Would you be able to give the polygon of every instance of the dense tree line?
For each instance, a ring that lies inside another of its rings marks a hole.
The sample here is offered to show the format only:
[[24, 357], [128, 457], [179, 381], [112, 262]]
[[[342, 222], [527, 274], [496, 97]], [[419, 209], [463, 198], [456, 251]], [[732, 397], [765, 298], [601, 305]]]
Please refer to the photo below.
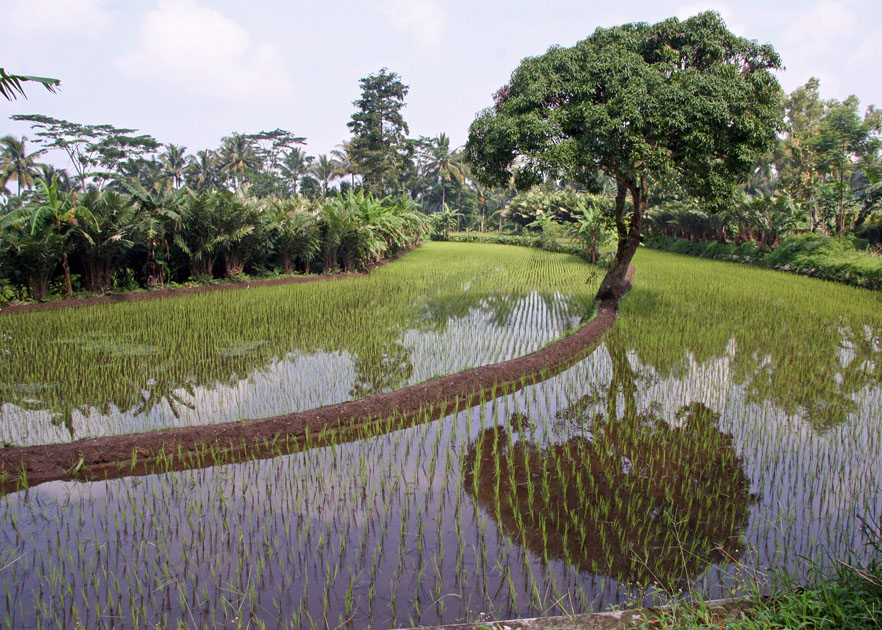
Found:
[[853, 95], [843, 101], [820, 99], [819, 81], [814, 78], [782, 99], [783, 129], [772, 150], [759, 160], [747, 179], [731, 193], [731, 203], [718, 212], [712, 213], [673, 187], [659, 187], [656, 192], [657, 205], [650, 215], [649, 228], [652, 232], [695, 241], [750, 242], [772, 249], [788, 234], [803, 233], [857, 237], [878, 245], [882, 238], [882, 113], [872, 105], [861, 112], [859, 99]]
[[416, 244], [428, 231], [428, 220], [407, 197], [379, 198], [365, 192], [340, 194], [322, 201], [299, 196], [259, 198], [250, 194], [246, 185], [236, 193], [224, 189], [197, 193], [185, 188], [145, 188], [137, 182], [126, 184], [127, 192], [91, 189], [83, 192], [61, 190], [57, 178], [48, 183], [40, 179], [33, 202], [2, 217], [0, 268], [13, 297], [40, 300], [47, 298], [54, 282], [60, 285], [57, 290], [70, 296], [75, 288], [94, 292], [141, 287], [150, 288], [188, 280], [206, 281], [214, 277], [234, 278], [243, 274], [310, 272], [359, 269]]

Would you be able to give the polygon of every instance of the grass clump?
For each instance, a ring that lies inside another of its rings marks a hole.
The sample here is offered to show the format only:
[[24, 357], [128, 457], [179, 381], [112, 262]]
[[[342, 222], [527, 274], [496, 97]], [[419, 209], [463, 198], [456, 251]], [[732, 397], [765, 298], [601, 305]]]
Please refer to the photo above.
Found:
[[737, 615], [721, 614], [719, 610], [703, 604], [692, 606], [680, 605], [665, 613], [646, 619], [637, 627], [647, 629], [707, 630], [725, 628], [729, 630], [788, 630], [797, 628], [807, 630], [865, 630], [882, 628], [882, 564], [876, 562], [866, 569], [841, 568], [833, 578], [811, 589], [800, 589], [757, 600], [756, 606]]

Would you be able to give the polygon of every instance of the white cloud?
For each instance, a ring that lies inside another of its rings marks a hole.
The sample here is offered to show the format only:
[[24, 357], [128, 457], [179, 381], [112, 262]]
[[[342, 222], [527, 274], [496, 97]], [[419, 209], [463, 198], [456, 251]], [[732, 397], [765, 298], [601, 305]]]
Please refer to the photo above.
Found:
[[293, 94], [292, 84], [281, 56], [274, 46], [264, 43], [254, 43], [248, 31], [236, 22], [213, 9], [199, 4], [194, 0], [160, 0], [156, 8], [147, 13], [140, 26], [136, 46], [114, 61], [119, 69], [129, 75], [175, 85], [197, 93], [252, 102], [268, 98], [285, 98]]
[[5, 11], [0, 12], [0, 23], [4, 23], [4, 29], [27, 32], [71, 30], [93, 35], [102, 30], [110, 20], [110, 11], [106, 8], [104, 0], [14, 0]]
[[713, 1], [714, 2], [700, 2], [682, 6], [677, 9], [675, 14], [679, 19], [684, 20], [697, 14], [706, 11], [716, 11], [722, 18], [731, 32], [743, 37], [751, 37], [744, 24], [735, 20], [734, 10], [726, 3]]
[[854, 77], [846, 76], [850, 69], [843, 63], [845, 52], [855, 49], [855, 44], [852, 40], [858, 25], [854, 11], [843, 3], [830, 0], [821, 0], [802, 12], [783, 30], [778, 48], [787, 69], [781, 79], [787, 92], [804, 83], [812, 76], [819, 77], [822, 94], [840, 98], [843, 91], [848, 91], [848, 84]]
[[396, 30], [410, 37], [415, 45], [420, 49], [427, 50], [438, 46], [443, 40], [447, 21], [445, 12], [435, 0], [388, 0], [383, 4], [382, 12]]
[[856, 19], [853, 11], [841, 3], [828, 0], [821, 0], [794, 20], [783, 32], [783, 40], [786, 44], [808, 49], [820, 55], [825, 53], [832, 43], [853, 33], [856, 25]]

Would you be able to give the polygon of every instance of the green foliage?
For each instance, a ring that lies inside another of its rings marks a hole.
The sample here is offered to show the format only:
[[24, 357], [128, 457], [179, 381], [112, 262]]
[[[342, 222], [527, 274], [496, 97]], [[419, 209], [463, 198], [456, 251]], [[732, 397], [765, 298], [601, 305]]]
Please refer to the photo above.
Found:
[[[655, 24], [639, 23], [598, 30], [571, 48], [552, 48], [542, 56], [525, 59], [512, 75], [512, 80], [497, 93], [494, 106], [482, 112], [472, 124], [465, 151], [479, 179], [489, 183], [501, 183], [513, 175], [520, 189], [561, 175], [588, 186], [598, 168], [617, 181], [616, 222], [619, 240], [616, 262], [600, 292], [618, 296], [624, 289], [624, 275], [639, 239], [650, 181], [673, 177], [687, 193], [703, 198], [713, 207], [724, 207], [734, 181], [751, 170], [758, 155], [771, 147], [780, 124], [780, 87], [771, 72], [781, 64], [773, 48], [732, 35], [717, 13], [706, 12], [682, 22], [674, 18]], [[634, 203], [626, 216], [625, 197], [629, 192]]]
[[377, 73], [359, 80], [362, 92], [361, 98], [353, 103], [358, 108], [347, 125], [353, 135], [350, 145], [350, 153], [355, 172], [361, 175], [364, 187], [373, 194], [382, 196], [400, 190], [399, 182], [412, 149], [406, 139], [409, 130], [401, 112], [405, 104], [404, 100], [408, 92], [408, 86], [402, 83], [398, 74], [383, 68]]
[[100, 188], [116, 176], [127, 166], [144, 164], [145, 156], [155, 151], [160, 145], [153, 137], [145, 134], [135, 135], [136, 129], [118, 128], [108, 124], [92, 125], [78, 123], [43, 115], [12, 115], [10, 119], [31, 123], [31, 128], [36, 130], [34, 143], [46, 149], [58, 149], [68, 155], [71, 165], [76, 173], [76, 183], [84, 192], [91, 181]]
[[36, 178], [40, 176], [39, 165], [35, 160], [44, 152], [40, 150], [29, 153], [26, 148], [26, 138], [17, 139], [11, 136], [0, 137], [0, 193], [5, 193], [5, 187], [12, 180], [17, 181], [17, 191], [20, 196], [23, 188], [30, 188], [34, 186]]
[[22, 84], [28, 82], [34, 82], [42, 84], [49, 92], [55, 93], [60, 86], [60, 80], [51, 78], [23, 75], [8, 74], [4, 68], [0, 67], [0, 95], [9, 100], [16, 100], [19, 95], [27, 98]]
[[[882, 628], [882, 557], [877, 557], [865, 567], [853, 567], [847, 563], [840, 564], [832, 574], [820, 578], [818, 585], [807, 588], [793, 584], [793, 578], [785, 578], [785, 586], [772, 596], [756, 597], [741, 614], [716, 612], [700, 601], [695, 605], [677, 605], [668, 611], [654, 612], [645, 616], [642, 623], [633, 627], [644, 629], [693, 630], [708, 630], [724, 627], [730, 630], [782, 630], [796, 628], [807, 630], [862, 630]], [[881, 532], [875, 532], [877, 546], [882, 543]], [[757, 585], [748, 584], [748, 589], [757, 590]]]

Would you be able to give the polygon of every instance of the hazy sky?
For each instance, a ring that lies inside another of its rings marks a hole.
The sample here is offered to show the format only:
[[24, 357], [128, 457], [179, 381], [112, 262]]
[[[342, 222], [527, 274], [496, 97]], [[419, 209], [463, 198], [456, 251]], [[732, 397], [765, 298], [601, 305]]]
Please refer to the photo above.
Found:
[[410, 89], [404, 114], [413, 136], [449, 133], [454, 147], [463, 144], [475, 113], [491, 103], [491, 94], [503, 85], [522, 58], [543, 53], [551, 44], [572, 45], [599, 27], [637, 21], [655, 22], [673, 15], [683, 18], [705, 9], [718, 10], [734, 33], [776, 46], [787, 68], [779, 77], [788, 92], [814, 75], [820, 77], [822, 97], [840, 99], [855, 93], [864, 105], [882, 105], [882, 74], [879, 51], [882, 44], [882, 2], [875, 0], [768, 1], [695, 3], [537, 0], [339, 0], [327, 2], [297, 0], [0, 0], [0, 22], [3, 26], [0, 65], [10, 72], [61, 78], [62, 90], [54, 96], [35, 84], [27, 84], [28, 100], [0, 101], [0, 135], [33, 135], [27, 125], [8, 120], [10, 114], [39, 113], [83, 123], [107, 123], [151, 134], [162, 142], [186, 145], [189, 153], [218, 146], [222, 137], [234, 131], [255, 132], [279, 127], [307, 137], [310, 154], [327, 153], [347, 137], [353, 101], [359, 97], [358, 79], [385, 67], [399, 74]]

